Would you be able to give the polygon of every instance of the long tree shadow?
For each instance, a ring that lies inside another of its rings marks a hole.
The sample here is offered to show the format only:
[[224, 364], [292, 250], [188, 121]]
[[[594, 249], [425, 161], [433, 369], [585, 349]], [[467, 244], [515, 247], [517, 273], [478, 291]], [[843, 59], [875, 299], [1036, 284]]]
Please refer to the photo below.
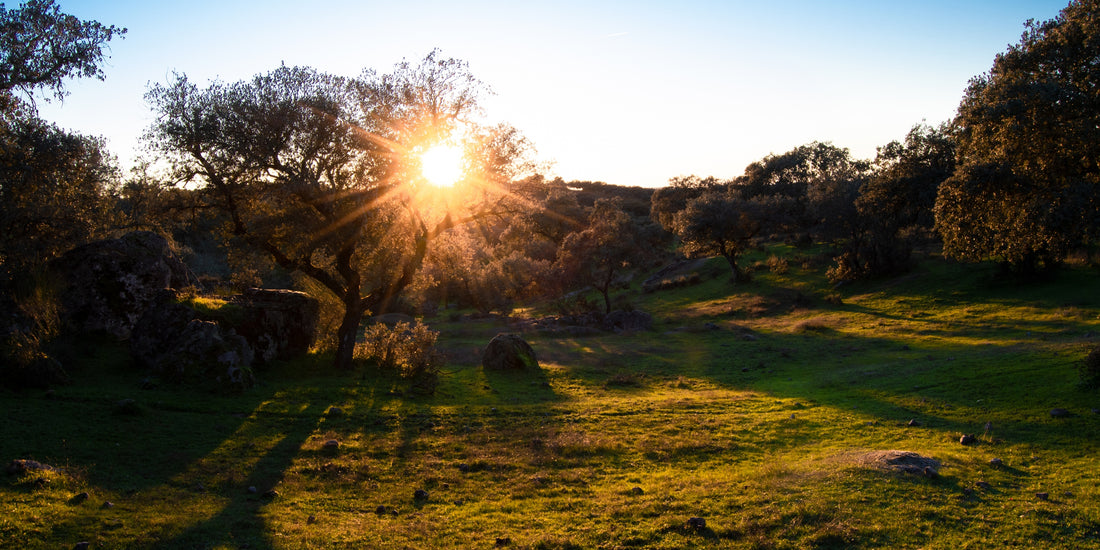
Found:
[[[266, 415], [261, 409], [252, 415], [257, 418], [252, 422], [268, 424], [256, 426], [256, 430], [280, 437], [278, 441], [264, 452], [249, 468], [250, 472], [244, 479], [219, 486], [217, 496], [228, 499], [227, 504], [216, 514], [192, 525], [180, 533], [147, 545], [146, 548], [211, 548], [223, 545], [241, 548], [269, 548], [275, 544], [263, 515], [264, 507], [277, 505], [280, 499], [279, 484], [314, 433], [329, 405], [319, 400], [313, 400], [303, 409], [290, 414]], [[262, 434], [253, 434], [254, 439]]]

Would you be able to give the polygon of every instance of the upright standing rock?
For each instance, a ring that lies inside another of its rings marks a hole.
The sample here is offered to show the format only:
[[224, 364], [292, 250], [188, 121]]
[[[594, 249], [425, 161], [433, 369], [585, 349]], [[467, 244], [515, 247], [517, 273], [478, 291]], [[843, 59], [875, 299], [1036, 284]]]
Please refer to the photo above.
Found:
[[500, 333], [490, 341], [483, 354], [482, 363], [484, 368], [488, 370], [513, 370], [540, 369], [539, 365], [533, 349], [520, 335], [511, 333]]

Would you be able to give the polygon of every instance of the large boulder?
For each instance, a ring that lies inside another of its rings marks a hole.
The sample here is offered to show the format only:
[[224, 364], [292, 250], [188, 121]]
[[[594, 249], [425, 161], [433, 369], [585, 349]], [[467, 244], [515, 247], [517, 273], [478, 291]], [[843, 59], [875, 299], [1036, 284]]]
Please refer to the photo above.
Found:
[[181, 288], [190, 285], [190, 275], [185, 265], [172, 251], [164, 238], [152, 232], [133, 232], [116, 239], [92, 242], [69, 251], [51, 265], [63, 278], [67, 286], [60, 296], [66, 322], [76, 330], [88, 332], [105, 332], [123, 340], [129, 337], [133, 328], [144, 312], [153, 302], [158, 291], [165, 288]]
[[482, 361], [483, 367], [488, 370], [523, 370], [532, 369], [536, 370], [540, 368], [533, 349], [520, 335], [512, 333], [502, 333], [497, 335], [490, 341], [483, 354]]
[[255, 381], [251, 368], [254, 354], [246, 339], [233, 329], [211, 320], [203, 319], [199, 313], [178, 301], [175, 293], [169, 290], [162, 290], [153, 304], [148, 308], [132, 331], [130, 342], [131, 353], [136, 362], [167, 380], [205, 385], [217, 390], [238, 391], [251, 387]]
[[307, 352], [313, 343], [318, 321], [319, 307], [318, 301], [306, 293], [288, 290], [258, 289], [254, 288], [232, 298], [232, 303], [242, 309], [240, 322], [235, 325], [235, 331], [246, 339], [254, 351], [259, 362], [267, 363], [277, 359], [284, 359]]

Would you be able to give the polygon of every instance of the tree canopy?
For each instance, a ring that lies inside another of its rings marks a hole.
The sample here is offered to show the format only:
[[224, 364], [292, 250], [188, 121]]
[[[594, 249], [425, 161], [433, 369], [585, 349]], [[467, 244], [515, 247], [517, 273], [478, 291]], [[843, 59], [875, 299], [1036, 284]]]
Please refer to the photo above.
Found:
[[107, 42], [126, 33], [126, 29], [106, 25], [93, 21], [84, 21], [62, 12], [53, 0], [29, 0], [18, 9], [8, 10], [0, 3], [0, 91], [3, 101], [10, 104], [15, 93], [30, 99], [39, 90], [46, 90], [59, 100], [65, 96], [64, 80], [71, 77], [94, 77], [102, 80], [106, 77], [101, 67]]
[[941, 188], [935, 207], [936, 223], [944, 241], [945, 254], [964, 260], [994, 259], [1027, 271], [1057, 265], [1071, 249], [1100, 238], [1100, 156], [1100, 73], [1100, 2], [1096, 0], [1074, 0], [1054, 19], [1044, 22], [1029, 21], [1020, 42], [997, 56], [990, 71], [971, 80], [954, 121], [961, 163]]
[[[176, 182], [199, 184], [209, 205], [227, 212], [231, 221], [229, 231], [240, 242], [265, 253], [281, 267], [313, 278], [339, 298], [345, 310], [337, 338], [337, 364], [350, 365], [358, 323], [367, 312], [381, 313], [415, 278], [433, 238], [504, 195], [526, 152], [525, 141], [508, 127], [480, 127], [473, 122], [484, 86], [470, 75], [465, 63], [430, 53], [420, 64], [400, 63], [392, 73], [379, 75], [369, 70], [354, 79], [331, 75], [308, 68], [283, 66], [249, 80], [230, 84], [216, 82], [201, 90], [182, 75], [167, 85], [153, 87], [147, 96], [158, 116], [146, 138], [171, 161]], [[462, 141], [470, 167], [465, 181], [451, 190], [431, 189], [419, 172], [418, 155], [440, 141]]]

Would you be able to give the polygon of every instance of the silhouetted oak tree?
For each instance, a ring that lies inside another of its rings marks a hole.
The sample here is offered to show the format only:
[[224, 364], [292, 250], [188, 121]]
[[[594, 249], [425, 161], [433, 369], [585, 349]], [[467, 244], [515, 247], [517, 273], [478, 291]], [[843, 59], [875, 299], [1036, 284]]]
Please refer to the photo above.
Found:
[[[525, 153], [522, 138], [511, 128], [477, 128], [467, 118], [478, 111], [478, 99], [485, 89], [459, 60], [438, 59], [433, 51], [418, 65], [400, 63], [392, 74], [378, 75], [368, 70], [357, 78], [342, 78], [308, 68], [282, 67], [251, 80], [228, 84], [217, 82], [202, 90], [181, 76], [168, 85], [153, 87], [147, 96], [158, 117], [147, 137], [172, 163], [176, 182], [200, 185], [210, 205], [223, 209], [230, 218], [230, 233], [248, 245], [269, 255], [278, 265], [316, 280], [339, 298], [345, 310], [337, 334], [336, 365], [350, 367], [359, 323], [367, 312], [381, 313], [414, 280], [432, 239], [504, 192], [519, 158]], [[473, 167], [466, 182], [452, 190], [428, 189], [416, 169], [416, 154], [461, 125], [474, 143], [469, 152]]]

